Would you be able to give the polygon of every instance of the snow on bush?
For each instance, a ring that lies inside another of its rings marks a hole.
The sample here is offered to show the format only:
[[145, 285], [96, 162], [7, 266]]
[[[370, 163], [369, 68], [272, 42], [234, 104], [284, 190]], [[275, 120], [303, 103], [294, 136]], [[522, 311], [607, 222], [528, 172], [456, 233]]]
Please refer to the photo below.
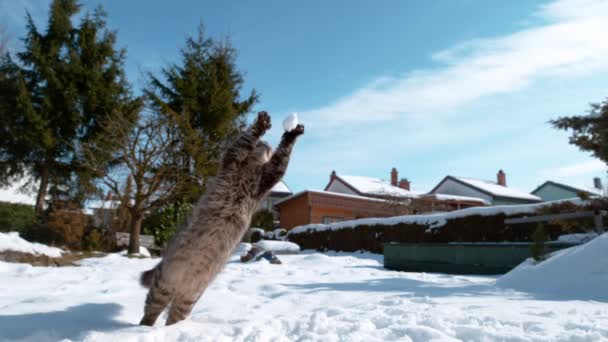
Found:
[[356, 227], [362, 225], [366, 226], [408, 224], [424, 225], [429, 226], [428, 231], [445, 226], [448, 220], [458, 218], [477, 215], [482, 216], [493, 216], [501, 214], [508, 216], [523, 214], [535, 214], [538, 209], [556, 204], [560, 202], [571, 202], [578, 205], [584, 205], [584, 201], [577, 199], [564, 200], [534, 204], [514, 205], [506, 205], [487, 207], [473, 207], [449, 212], [429, 214], [409, 215], [380, 218], [369, 218], [338, 222], [330, 224], [310, 224], [297, 227], [289, 231], [288, 235], [310, 232], [332, 230], [337, 230]]
[[496, 286], [503, 288], [509, 288], [525, 292], [542, 295], [555, 296], [562, 299], [590, 299], [602, 301], [608, 301], [608, 290], [606, 286], [608, 282], [608, 232], [585, 244], [566, 249], [553, 253], [544, 261], [537, 263], [530, 258], [497, 280]]
[[50, 247], [46, 245], [38, 243], [33, 243], [26, 240], [20, 237], [18, 232], [10, 232], [8, 233], [0, 233], [0, 251], [13, 251], [37, 255], [44, 255], [56, 258], [61, 257], [63, 250], [54, 247]]

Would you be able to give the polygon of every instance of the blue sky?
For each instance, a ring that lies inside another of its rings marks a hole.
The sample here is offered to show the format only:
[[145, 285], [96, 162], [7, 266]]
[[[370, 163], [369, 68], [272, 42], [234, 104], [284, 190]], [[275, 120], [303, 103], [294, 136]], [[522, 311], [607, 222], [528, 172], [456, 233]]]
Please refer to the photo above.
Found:
[[[246, 75], [245, 92], [254, 87], [262, 96], [255, 110], [269, 110], [275, 124], [267, 139], [276, 145], [281, 133], [280, 121], [291, 112], [297, 112], [307, 131], [295, 149], [285, 180], [293, 191], [324, 188], [331, 172], [389, 179], [390, 168], [396, 167], [401, 177], [407, 177], [415, 190], [428, 191], [446, 175], [451, 175], [494, 180], [498, 169], [505, 169], [509, 186], [529, 191], [549, 179], [590, 186], [593, 176], [605, 177], [605, 165], [567, 143], [568, 133], [552, 129], [547, 121], [560, 115], [585, 113], [590, 102], [598, 102], [608, 96], [608, 45], [603, 34], [608, 31], [608, 2], [603, 0], [507, 1], [440, 0], [424, 1], [317, 1], [297, 2], [275, 1], [254, 2], [162, 1], [83, 1], [85, 8], [92, 9], [102, 2], [109, 15], [109, 27], [118, 31], [118, 45], [127, 49], [127, 73], [136, 90], [141, 86], [140, 71], [156, 71], [166, 63], [175, 62], [186, 35], [194, 34], [199, 21], [204, 22], [210, 37], [229, 37], [239, 52], [238, 66]], [[24, 8], [31, 12], [40, 27], [44, 27], [49, 2], [45, 0], [0, 0], [0, 19], [6, 22], [14, 39], [23, 36]]]

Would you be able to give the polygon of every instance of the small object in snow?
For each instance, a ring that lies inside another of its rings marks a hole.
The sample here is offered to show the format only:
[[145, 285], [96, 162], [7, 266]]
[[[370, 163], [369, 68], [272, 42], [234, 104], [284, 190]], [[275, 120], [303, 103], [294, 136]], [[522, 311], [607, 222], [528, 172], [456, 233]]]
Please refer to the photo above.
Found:
[[287, 132], [291, 131], [296, 128], [296, 127], [298, 124], [298, 120], [297, 113], [293, 113], [287, 117], [283, 122], [283, 127]]

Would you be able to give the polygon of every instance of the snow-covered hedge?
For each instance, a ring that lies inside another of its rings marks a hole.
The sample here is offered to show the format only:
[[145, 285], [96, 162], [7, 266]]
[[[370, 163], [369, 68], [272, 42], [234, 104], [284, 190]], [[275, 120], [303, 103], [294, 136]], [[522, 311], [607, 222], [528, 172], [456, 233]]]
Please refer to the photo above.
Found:
[[[532, 216], [560, 210], [564, 207], [582, 209], [587, 204], [579, 200], [573, 200], [524, 205], [511, 205], [469, 208], [452, 212], [423, 215], [411, 215], [383, 218], [370, 218], [326, 224], [312, 224], [294, 228], [287, 234], [287, 240], [295, 242], [304, 249], [348, 251], [365, 250], [377, 253], [382, 252], [382, 244], [389, 242], [415, 243], [420, 242], [452, 242], [456, 241], [477, 242], [526, 242], [531, 241], [531, 235], [538, 223], [529, 223], [513, 225], [505, 225], [504, 220], [508, 217]], [[586, 219], [587, 223], [574, 226], [555, 222], [545, 223], [545, 227], [551, 239], [555, 240], [561, 235], [571, 233], [583, 233], [592, 223], [592, 219]]]

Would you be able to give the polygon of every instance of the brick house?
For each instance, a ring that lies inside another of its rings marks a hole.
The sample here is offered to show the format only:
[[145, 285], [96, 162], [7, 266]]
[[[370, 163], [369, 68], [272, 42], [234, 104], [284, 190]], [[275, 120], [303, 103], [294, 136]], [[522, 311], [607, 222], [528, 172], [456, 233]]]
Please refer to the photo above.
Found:
[[371, 177], [340, 175], [332, 171], [329, 182], [323, 191], [317, 190], [306, 190], [277, 201], [275, 205], [279, 212], [280, 226], [286, 229], [290, 229], [297, 226], [313, 223], [325, 223], [371, 217], [386, 217], [413, 214], [421, 212], [440, 211], [446, 211], [475, 206], [481, 206], [489, 204], [482, 199], [463, 196], [458, 196], [426, 194], [410, 190], [410, 181], [403, 178], [399, 180], [397, 170], [393, 168], [390, 174], [391, 182]]
[[383, 217], [407, 214], [409, 210], [406, 206], [402, 206], [383, 199], [325, 191], [315, 190], [305, 190], [278, 201], [275, 205], [278, 209], [280, 213], [280, 226], [288, 230], [298, 226], [313, 223], [328, 223], [340, 221], [371, 217]]

